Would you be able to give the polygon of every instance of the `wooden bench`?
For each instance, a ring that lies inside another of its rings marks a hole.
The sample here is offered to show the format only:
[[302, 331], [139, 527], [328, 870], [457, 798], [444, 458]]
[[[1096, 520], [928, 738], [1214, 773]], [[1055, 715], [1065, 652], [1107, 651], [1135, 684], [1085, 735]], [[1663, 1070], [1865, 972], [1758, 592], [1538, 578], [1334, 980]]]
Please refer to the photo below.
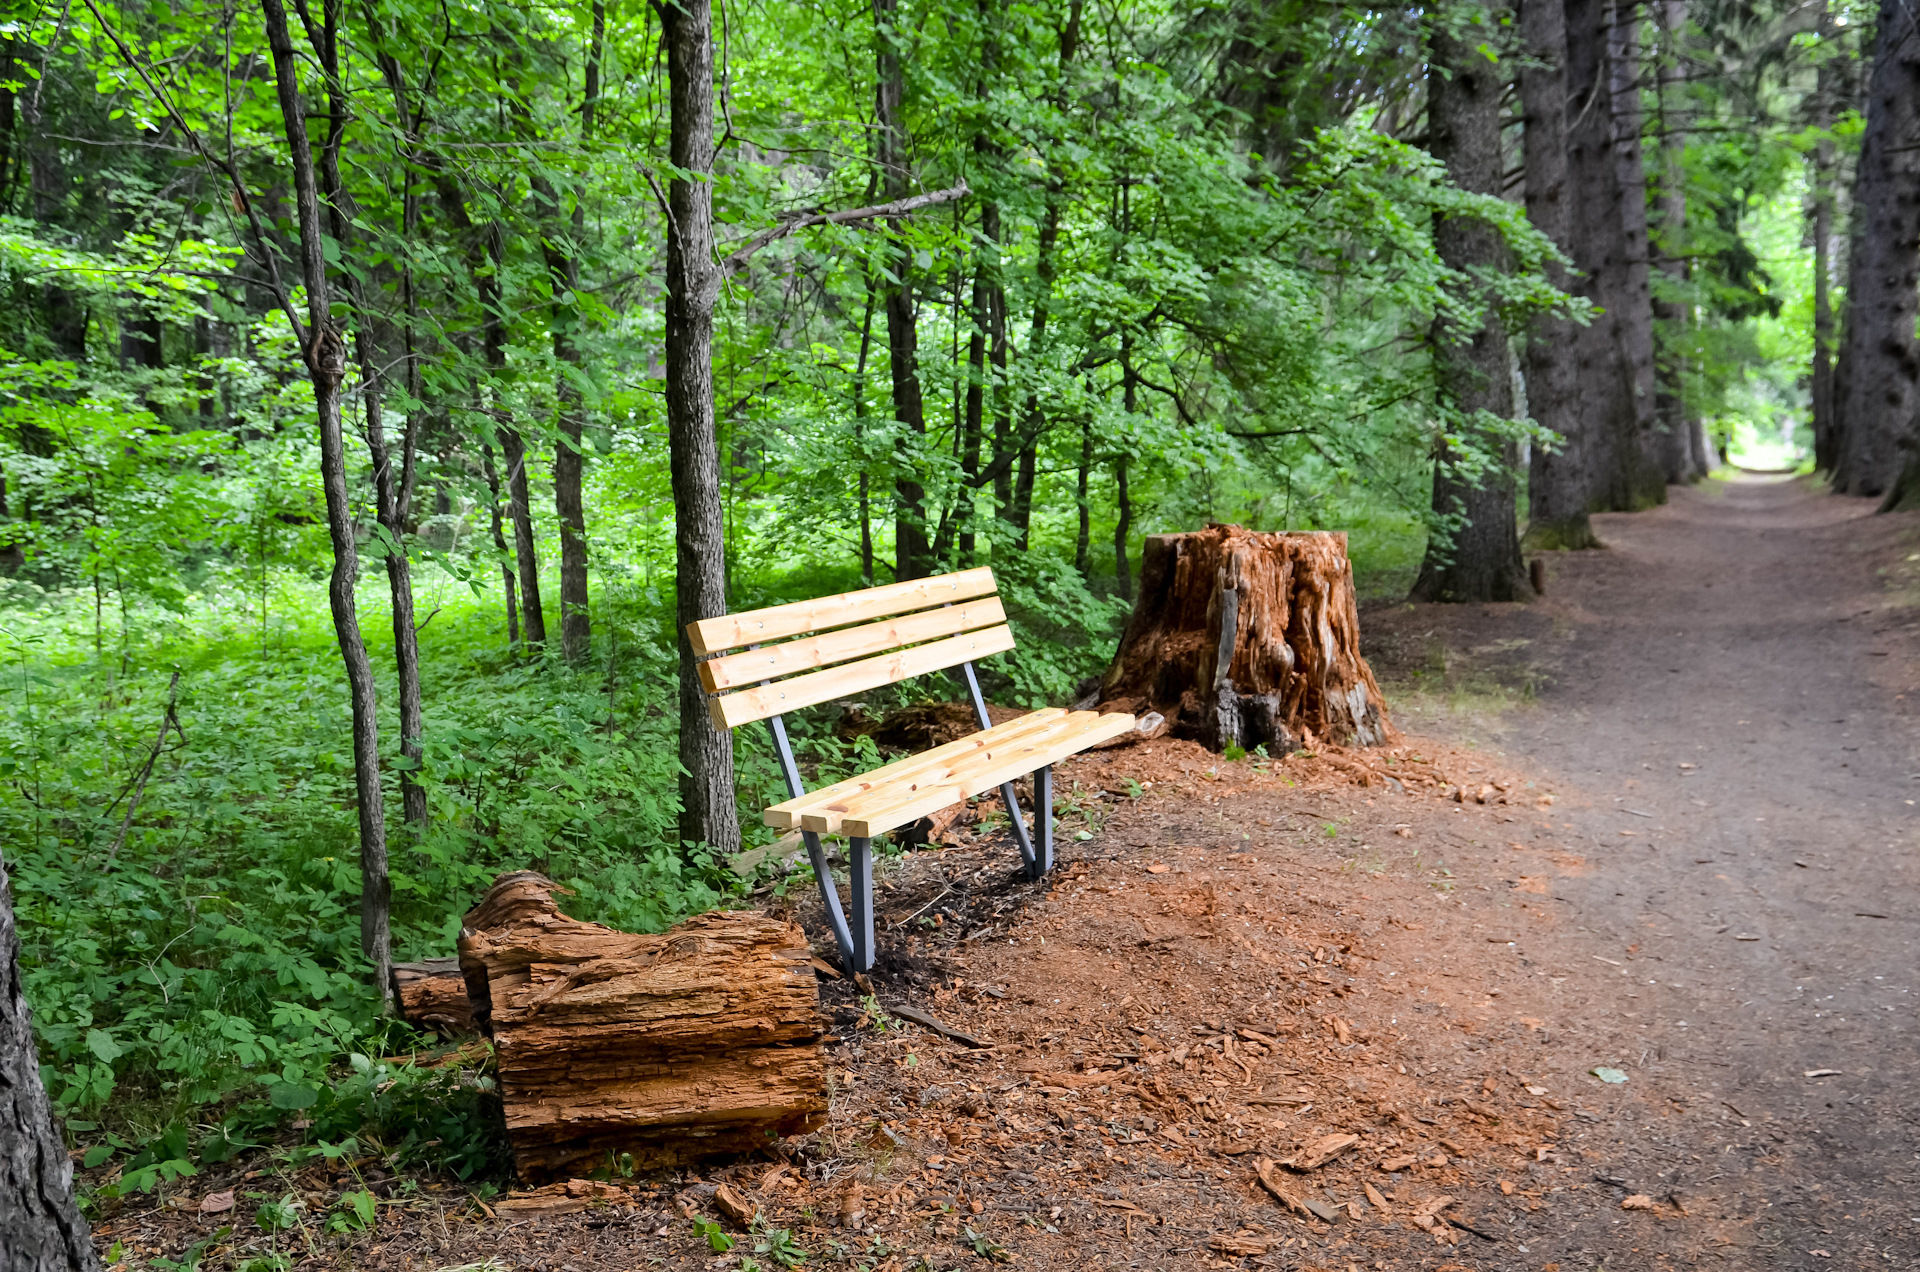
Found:
[[[691, 623], [687, 631], [697, 656], [715, 727], [724, 730], [765, 719], [792, 797], [764, 811], [767, 826], [801, 831], [837, 942], [851, 971], [866, 972], [875, 960], [871, 839], [997, 787], [1006, 801], [1017, 846], [1030, 876], [1038, 878], [1053, 865], [1051, 765], [1136, 726], [1132, 714], [1044, 709], [995, 727], [988, 716], [973, 661], [1015, 648], [990, 568], [979, 568]], [[981, 727], [975, 734], [810, 793], [802, 785], [782, 715], [956, 666], [961, 668]], [[820, 837], [841, 834], [849, 840], [851, 926], [841, 904]], [[1012, 782], [1026, 773], [1035, 775], [1036, 826], [1028, 836]]]

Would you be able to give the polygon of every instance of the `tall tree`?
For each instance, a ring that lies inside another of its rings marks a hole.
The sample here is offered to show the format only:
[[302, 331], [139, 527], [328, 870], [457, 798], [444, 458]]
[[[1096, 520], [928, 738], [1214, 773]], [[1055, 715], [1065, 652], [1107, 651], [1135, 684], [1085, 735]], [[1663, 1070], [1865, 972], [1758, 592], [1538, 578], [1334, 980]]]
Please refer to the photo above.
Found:
[[1839, 440], [1832, 484], [1841, 493], [1872, 496], [1891, 494], [1893, 503], [1911, 499], [1920, 476], [1910, 458], [1904, 464], [1899, 444], [1913, 429], [1920, 364], [1920, 346], [1915, 342], [1916, 286], [1920, 284], [1920, 39], [1914, 8], [1903, 0], [1882, 0], [1866, 83], [1866, 110], [1853, 191], [1845, 313], [1836, 368], [1834, 421]]
[[[361, 946], [374, 968], [382, 999], [391, 995], [390, 883], [383, 794], [380, 775], [376, 681], [358, 620], [354, 588], [359, 571], [353, 511], [347, 486], [342, 411], [348, 359], [347, 339], [332, 317], [333, 289], [327, 261], [328, 247], [306, 110], [298, 79], [298, 60], [281, 0], [261, 0], [261, 10], [272, 57], [276, 92], [291, 161], [301, 276], [308, 311], [304, 325], [295, 322], [295, 332], [314, 392], [327, 523], [334, 558], [329, 588], [330, 608], [350, 690], [362, 883]], [[336, 6], [329, 4], [318, 55], [323, 65], [330, 61], [326, 44], [337, 38]], [[338, 150], [339, 130], [329, 134], [328, 148]], [[329, 154], [324, 162], [337, 164], [337, 154]]]
[[73, 1165], [57, 1125], [41, 1077], [39, 1060], [19, 967], [20, 944], [4, 855], [0, 855], [0, 1267], [10, 1272], [96, 1272], [102, 1266], [93, 1246], [89, 1226], [81, 1215], [72, 1194]]
[[[1607, 365], [1612, 357], [1605, 330], [1555, 315], [1536, 316], [1528, 334], [1524, 364], [1528, 409], [1534, 420], [1559, 435], [1558, 446], [1534, 446], [1530, 454], [1528, 544], [1542, 549], [1583, 549], [1597, 546], [1589, 515], [1596, 486], [1594, 430], [1606, 426], [1582, 391], [1583, 374], [1596, 363]], [[1561, 0], [1519, 0], [1524, 55], [1518, 86], [1523, 118], [1524, 194], [1529, 219], [1544, 235], [1563, 247], [1571, 242], [1568, 181], [1565, 17]], [[1563, 266], [1548, 264], [1548, 279], [1565, 292], [1577, 290]]]
[[[923, 397], [918, 368], [918, 329], [912, 277], [912, 252], [904, 237], [904, 217], [889, 220], [888, 276], [881, 287], [887, 329], [894, 419], [901, 428], [899, 475], [896, 479], [895, 578], [902, 580], [923, 577], [931, 567], [931, 552], [926, 531], [926, 489], [918, 478], [918, 446], [926, 431]], [[876, 68], [875, 157], [887, 201], [905, 199], [912, 181], [903, 117], [905, 89], [897, 0], [873, 0]]]
[[1835, 332], [1831, 282], [1837, 171], [1836, 147], [1830, 133], [1834, 125], [1838, 82], [1840, 75], [1836, 45], [1837, 30], [1829, 4], [1822, 0], [1816, 25], [1819, 58], [1811, 113], [1813, 126], [1818, 132], [1809, 166], [1810, 222], [1814, 261], [1810, 409], [1816, 469], [1831, 475], [1837, 461], [1833, 367]]
[[1597, 105], [1610, 110], [1619, 189], [1618, 213], [1622, 243], [1614, 297], [1620, 316], [1618, 330], [1632, 378], [1633, 426], [1614, 451], [1616, 507], [1633, 511], [1665, 501], [1667, 474], [1659, 459], [1663, 451], [1658, 431], [1648, 196], [1644, 157], [1643, 66], [1639, 0], [1611, 0], [1608, 17], [1607, 91]]
[[1657, 240], [1658, 272], [1662, 277], [1653, 304], [1653, 316], [1666, 345], [1656, 357], [1654, 408], [1658, 432], [1657, 445], [1667, 483], [1686, 484], [1706, 475], [1706, 462], [1695, 446], [1693, 421], [1688, 413], [1685, 388], [1686, 362], [1682, 349], [1689, 308], [1683, 297], [1688, 280], [1684, 154], [1687, 132], [1682, 95], [1684, 84], [1683, 45], [1687, 23], [1687, 0], [1650, 0], [1661, 37], [1656, 48], [1660, 172], [1658, 185], [1659, 231]]
[[725, 528], [713, 399], [712, 336], [721, 275], [715, 262], [711, 186], [715, 150], [711, 10], [709, 0], [667, 0], [658, 6], [668, 57], [671, 177], [667, 199], [666, 399], [670, 474], [675, 507], [676, 533], [680, 795], [680, 840], [724, 853], [736, 851], [740, 842], [731, 733], [713, 726], [687, 630], [690, 623], [726, 613]]
[[[1464, 518], [1449, 543], [1434, 535], [1411, 595], [1421, 600], [1467, 602], [1520, 600], [1528, 586], [1516, 522], [1513, 444], [1488, 426], [1492, 419], [1511, 419], [1513, 407], [1508, 336], [1491, 294], [1481, 294], [1478, 315], [1438, 319], [1431, 337], [1439, 395], [1479, 458], [1478, 462], [1444, 441], [1434, 463], [1433, 508], [1439, 516]], [[1499, 195], [1503, 183], [1500, 102], [1504, 88], [1501, 64], [1485, 52], [1502, 42], [1494, 3], [1484, 0], [1471, 10], [1471, 20], [1453, 30], [1454, 14], [1434, 25], [1428, 89], [1429, 148], [1456, 186], [1470, 193]], [[1495, 277], [1507, 268], [1507, 250], [1500, 232], [1480, 218], [1456, 214], [1436, 216], [1433, 233], [1438, 254], [1449, 267], [1475, 278]]]

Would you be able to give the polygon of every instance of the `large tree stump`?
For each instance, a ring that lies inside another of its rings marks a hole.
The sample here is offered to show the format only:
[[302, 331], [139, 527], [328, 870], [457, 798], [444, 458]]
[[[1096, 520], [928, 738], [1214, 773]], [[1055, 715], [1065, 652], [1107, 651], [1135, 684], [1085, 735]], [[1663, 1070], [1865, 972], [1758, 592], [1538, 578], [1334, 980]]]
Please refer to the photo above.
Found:
[[458, 948], [476, 1023], [493, 1038], [507, 1125], [519, 1173], [527, 1181], [591, 1172], [630, 1154], [636, 1169], [655, 1169], [764, 1147], [779, 1137], [804, 1133], [823, 1124], [827, 1107], [817, 987], [807, 940], [793, 924], [751, 912], [715, 912], [697, 916], [660, 935], [633, 935], [563, 916], [551, 898], [558, 886], [536, 873], [503, 875], [465, 919]]
[[1379, 744], [1391, 734], [1382, 693], [1360, 652], [1352, 573], [1343, 532], [1269, 533], [1212, 524], [1200, 532], [1147, 537], [1136, 606], [1101, 687], [1102, 709], [1161, 712], [1170, 722], [1173, 735], [1195, 739], [1215, 750], [1263, 745], [1280, 754], [1316, 740], [1359, 745]]

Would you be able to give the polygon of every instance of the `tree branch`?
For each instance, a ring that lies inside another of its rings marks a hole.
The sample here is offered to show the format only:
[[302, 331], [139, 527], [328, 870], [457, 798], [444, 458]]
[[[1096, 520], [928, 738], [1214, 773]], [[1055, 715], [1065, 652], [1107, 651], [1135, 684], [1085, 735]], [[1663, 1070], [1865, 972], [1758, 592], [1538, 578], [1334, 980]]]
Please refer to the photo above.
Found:
[[894, 219], [926, 207], [938, 205], [962, 198], [970, 193], [970, 187], [963, 181], [956, 186], [877, 205], [826, 213], [805, 213], [792, 216], [756, 234], [721, 260], [719, 266], [723, 278], [737, 273], [754, 253], [771, 243], [810, 227], [825, 224], [844, 224], [883, 218]]

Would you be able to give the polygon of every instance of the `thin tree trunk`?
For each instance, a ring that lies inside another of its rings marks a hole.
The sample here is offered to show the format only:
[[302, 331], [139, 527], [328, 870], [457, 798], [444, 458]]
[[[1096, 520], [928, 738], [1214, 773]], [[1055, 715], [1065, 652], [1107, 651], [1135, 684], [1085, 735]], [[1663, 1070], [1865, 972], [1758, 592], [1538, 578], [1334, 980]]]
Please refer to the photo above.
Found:
[[687, 631], [688, 624], [726, 612], [725, 531], [713, 397], [711, 347], [714, 313], [720, 282], [715, 256], [710, 184], [714, 154], [713, 66], [710, 0], [680, 0], [660, 7], [667, 53], [670, 107], [670, 161], [675, 171], [668, 192], [666, 355], [666, 393], [671, 483], [675, 501], [679, 667], [680, 840], [724, 855], [738, 850], [740, 838], [731, 733], [713, 727]]
[[1833, 366], [1834, 324], [1831, 291], [1831, 246], [1835, 193], [1835, 147], [1829, 133], [1834, 124], [1837, 69], [1833, 63], [1836, 30], [1829, 4], [1822, 0], [1816, 25], [1822, 61], [1817, 70], [1812, 123], [1821, 133], [1811, 157], [1811, 228], [1814, 249], [1813, 342], [1810, 376], [1811, 415], [1816, 468], [1831, 475], [1837, 459], [1837, 435], [1834, 422]]
[[1091, 417], [1083, 419], [1080, 455], [1077, 468], [1076, 497], [1078, 520], [1076, 542], [1075, 567], [1084, 580], [1091, 581], [1090, 544], [1090, 475], [1093, 459], [1093, 441]]
[[[958, 548], [961, 565], [973, 565], [978, 541], [975, 528], [976, 495], [980, 480], [987, 385], [986, 364], [994, 272], [988, 260], [989, 253], [997, 252], [997, 244], [976, 251], [969, 312], [971, 323], [967, 356], [967, 378], [961, 434], [961, 504], [955, 515], [959, 520]], [[985, 213], [983, 209], [982, 243], [986, 245]]]
[[376, 684], [357, 618], [354, 590], [358, 569], [352, 510], [346, 480], [341, 399], [347, 364], [346, 341], [331, 320], [332, 289], [326, 265], [319, 191], [297, 76], [297, 62], [281, 0], [260, 0], [274, 67], [278, 100], [290, 152], [307, 314], [307, 331], [297, 333], [314, 390], [327, 521], [334, 556], [329, 592], [332, 615], [350, 690], [362, 881], [361, 950], [372, 963], [382, 1001], [391, 1000], [390, 886], [379, 758]]
[[1920, 473], [1910, 457], [1903, 463], [1900, 445], [1913, 428], [1920, 352], [1915, 340], [1916, 284], [1920, 279], [1920, 40], [1914, 8], [1903, 0], [1881, 0], [1866, 95], [1866, 117], [1855, 177], [1845, 314], [1836, 374], [1835, 420], [1842, 441], [1832, 483], [1842, 494], [1891, 496], [1889, 503], [1906, 502], [1920, 489]]
[[877, 288], [872, 272], [867, 272], [864, 279], [866, 296], [861, 329], [861, 338], [853, 384], [854, 445], [861, 450], [857, 494], [857, 508], [860, 537], [861, 578], [865, 587], [874, 587], [874, 544], [872, 530], [870, 479], [864, 451], [864, 435], [868, 416], [866, 406], [867, 370], [871, 347], [872, 322]]
[[[1603, 427], [1581, 392], [1582, 368], [1610, 357], [1605, 332], [1567, 319], [1535, 318], [1526, 343], [1524, 363], [1529, 414], [1537, 423], [1554, 431], [1561, 439], [1559, 447], [1533, 446], [1530, 454], [1528, 543], [1543, 549], [1583, 549], [1598, 546], [1588, 517], [1594, 492], [1593, 429]], [[1521, 0], [1520, 19], [1527, 58], [1519, 72], [1519, 93], [1524, 119], [1525, 204], [1533, 225], [1565, 250], [1571, 241], [1568, 183], [1566, 53], [1565, 19], [1561, 0]], [[1548, 279], [1563, 291], [1578, 292], [1576, 282], [1558, 265], [1548, 266]]]
[[102, 1264], [94, 1249], [89, 1226], [78, 1210], [72, 1191], [73, 1166], [41, 1079], [37, 1049], [19, 969], [20, 948], [5, 858], [0, 853], [0, 1267], [10, 1272], [98, 1272]]
[[500, 564], [508, 634], [510, 647], [519, 644], [519, 628], [516, 584], [511, 555], [503, 531], [504, 525], [500, 484], [491, 443], [482, 443], [484, 473], [490, 493], [489, 507], [492, 537]]
[[[926, 530], [925, 490], [916, 473], [918, 441], [925, 433], [924, 404], [917, 366], [917, 323], [911, 274], [912, 257], [902, 235], [903, 222], [895, 218], [888, 222], [892, 244], [891, 279], [884, 280], [883, 305], [887, 324], [894, 419], [906, 430], [898, 448], [899, 471], [896, 480], [895, 577], [901, 580], [923, 577], [930, 567], [930, 550]], [[904, 94], [904, 74], [896, 32], [897, 0], [873, 0], [876, 58], [876, 158], [887, 201], [905, 198], [910, 186], [905, 133], [901, 118]]]
[[1668, 484], [1688, 484], [1705, 475], [1695, 462], [1692, 430], [1687, 416], [1685, 391], [1686, 361], [1681, 351], [1690, 309], [1682, 298], [1688, 283], [1689, 267], [1686, 252], [1686, 204], [1684, 158], [1687, 125], [1682, 117], [1683, 76], [1680, 58], [1688, 17], [1686, 0], [1651, 0], [1661, 35], [1658, 57], [1658, 94], [1661, 172], [1659, 195], [1661, 225], [1658, 266], [1668, 298], [1655, 298], [1653, 312], [1661, 349], [1656, 362], [1655, 412], [1661, 432], [1657, 440]]
[[[1133, 591], [1129, 555], [1132, 509], [1129, 486], [1129, 455], [1123, 450], [1114, 459], [1117, 518], [1114, 533], [1114, 547], [1116, 563], [1116, 592], [1121, 599], [1132, 601]], [[1132, 356], [1133, 339], [1130, 332], [1123, 335], [1121, 352], [1123, 405], [1130, 422], [1137, 410], [1137, 379], [1133, 371]]]
[[[562, 245], [549, 233], [542, 242], [554, 296], [550, 319], [553, 354], [563, 368], [556, 384], [559, 438], [555, 446], [553, 466], [555, 509], [561, 536], [560, 589], [562, 657], [570, 664], [583, 665], [592, 653], [588, 584], [588, 552], [583, 501], [583, 409], [581, 387], [582, 357], [578, 342], [579, 306], [568, 301], [579, 286], [579, 249], [585, 234], [585, 188], [575, 188], [570, 244]], [[592, 6], [592, 29], [585, 67], [581, 114], [582, 144], [592, 141], [605, 34], [605, 5], [598, 0]], [[545, 196], [552, 209], [548, 215], [557, 223], [560, 204], [550, 188]]]
[[[1415, 599], [1441, 601], [1511, 601], [1522, 597], [1527, 582], [1517, 532], [1512, 445], [1475, 427], [1471, 419], [1480, 412], [1511, 418], [1513, 407], [1508, 333], [1492, 308], [1492, 296], [1482, 295], [1475, 300], [1485, 311], [1468, 325], [1437, 321], [1432, 340], [1441, 401], [1462, 416], [1461, 427], [1474, 437], [1479, 450], [1494, 452], [1497, 464], [1476, 476], [1461, 472], [1452, 453], [1436, 455], [1432, 507], [1444, 518], [1464, 518], [1449, 542], [1432, 541], [1412, 593]], [[1457, 33], [1435, 30], [1428, 86], [1429, 148], [1456, 186], [1468, 192], [1498, 195], [1502, 176], [1500, 104], [1503, 87], [1499, 66], [1480, 50], [1498, 38], [1492, 4], [1482, 2], [1476, 26]], [[1445, 264], [1464, 273], [1497, 273], [1506, 265], [1503, 242], [1494, 229], [1471, 217], [1436, 217], [1435, 247]]]
[[1613, 0], [1609, 29], [1608, 93], [1600, 104], [1611, 106], [1615, 163], [1620, 187], [1619, 216], [1624, 244], [1617, 302], [1621, 319], [1619, 330], [1632, 376], [1634, 413], [1633, 428], [1614, 455], [1620, 467], [1615, 479], [1625, 493], [1619, 507], [1634, 511], [1666, 501], [1666, 474], [1658, 432], [1651, 282], [1651, 254], [1644, 161], [1638, 0]]

